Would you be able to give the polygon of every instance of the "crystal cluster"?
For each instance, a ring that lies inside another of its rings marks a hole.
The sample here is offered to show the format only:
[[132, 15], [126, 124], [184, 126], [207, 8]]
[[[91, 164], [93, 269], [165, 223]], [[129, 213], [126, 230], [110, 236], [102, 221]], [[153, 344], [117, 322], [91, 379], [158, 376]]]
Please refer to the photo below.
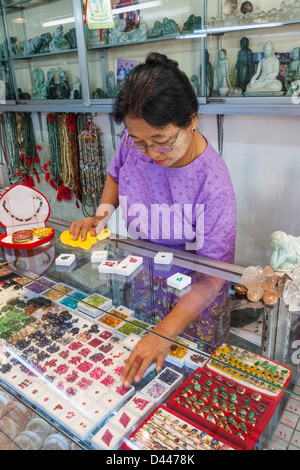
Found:
[[289, 278], [285, 284], [283, 294], [283, 299], [285, 303], [289, 307], [289, 311], [300, 311], [300, 266], [298, 266], [289, 274]]
[[269, 265], [264, 268], [260, 266], [250, 266], [245, 269], [242, 276], [241, 283], [235, 286], [235, 290], [238, 294], [247, 296], [248, 300], [253, 301], [251, 302], [263, 301], [265, 305], [270, 306], [274, 306], [278, 301], [279, 296], [276, 287], [278, 278], [275, 273]]

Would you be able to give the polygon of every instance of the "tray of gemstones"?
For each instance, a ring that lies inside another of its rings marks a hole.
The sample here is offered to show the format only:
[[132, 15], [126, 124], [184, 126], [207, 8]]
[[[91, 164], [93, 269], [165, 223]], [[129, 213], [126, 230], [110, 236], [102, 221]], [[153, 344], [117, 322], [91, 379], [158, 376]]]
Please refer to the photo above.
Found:
[[[278, 402], [284, 392], [281, 388], [286, 388], [292, 377], [292, 370], [289, 368], [269, 359], [234, 346], [224, 344], [215, 351], [210, 361], [206, 364], [206, 368], [209, 369], [233, 379], [242, 385], [247, 386], [274, 399]], [[277, 384], [280, 388], [276, 387]]]
[[239, 450], [236, 446], [229, 444], [226, 440], [214, 437], [214, 434], [195, 424], [190, 420], [174, 411], [169, 409], [165, 405], [160, 405], [143, 421], [121, 446], [121, 450], [163, 450], [178, 451], [191, 450]]
[[270, 419], [275, 409], [275, 401], [258, 392], [244, 386], [233, 380], [219, 374], [198, 368], [167, 401], [167, 406], [211, 432], [219, 438], [224, 439], [233, 445], [244, 450], [252, 450]]

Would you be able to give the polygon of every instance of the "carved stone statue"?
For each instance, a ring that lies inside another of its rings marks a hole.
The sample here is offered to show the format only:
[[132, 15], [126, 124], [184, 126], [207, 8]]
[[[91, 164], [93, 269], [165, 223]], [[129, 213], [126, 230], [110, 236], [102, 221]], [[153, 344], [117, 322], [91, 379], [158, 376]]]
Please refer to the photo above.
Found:
[[68, 79], [65, 73], [61, 67], [58, 67], [58, 78], [59, 82], [57, 87], [58, 87], [59, 92], [60, 96], [60, 99], [68, 99], [70, 96], [70, 90], [68, 82]]
[[46, 85], [47, 99], [53, 100], [57, 98], [57, 85], [55, 84], [54, 77], [55, 68], [50, 68], [47, 72], [47, 80]]
[[82, 94], [81, 85], [78, 77], [74, 77], [74, 80], [73, 89], [70, 95], [70, 99], [80, 99], [82, 98]]
[[274, 250], [270, 261], [270, 265], [273, 270], [277, 272], [288, 272], [292, 271], [295, 265], [300, 264], [300, 236], [296, 237], [289, 235], [284, 232], [280, 231], [275, 231], [271, 236], [271, 244]]
[[107, 90], [109, 97], [114, 97], [115, 95], [115, 76], [113, 72], [114, 71], [109, 71], [109, 72], [107, 76]]
[[191, 83], [196, 95], [196, 96], [200, 96], [200, 84], [198, 80], [198, 76], [197, 75], [193, 75], [191, 78]]
[[243, 37], [240, 42], [241, 49], [240, 49], [234, 71], [234, 86], [240, 87], [244, 93], [250, 81], [252, 76], [252, 52], [249, 48], [249, 41], [247, 37]]
[[40, 36], [41, 38], [41, 42], [40, 47], [38, 53], [48, 53], [49, 51], [49, 45], [52, 38], [52, 37], [51, 33], [47, 32], [49, 33], [45, 33]]
[[162, 36], [162, 34], [163, 26], [161, 22], [157, 20], [158, 21], [155, 21], [152, 29], [148, 33], [148, 38], [157, 38], [161, 36]]
[[[206, 84], [206, 96], [211, 96], [211, 94], [213, 87], [213, 71], [212, 66], [209, 60], [209, 53], [207, 49], [205, 51], [205, 72], [206, 78], [205, 76], [206, 81], [205, 86]], [[200, 78], [202, 75], [202, 66], [200, 66]]]
[[219, 51], [218, 57], [218, 61], [217, 66], [215, 70], [214, 77], [213, 90], [217, 92], [222, 96], [226, 96], [229, 92], [231, 88], [229, 77], [229, 62], [227, 58], [227, 51], [223, 49]]
[[282, 85], [281, 81], [277, 79], [280, 69], [280, 64], [279, 60], [275, 57], [275, 51], [273, 43], [271, 41], [267, 41], [264, 46], [264, 55], [263, 59], [259, 62], [257, 70], [246, 89], [246, 96], [281, 96], [285, 93], [282, 90]]
[[194, 32], [196, 30], [200, 30], [202, 26], [202, 21], [201, 16], [196, 16], [193, 14], [189, 16], [188, 20], [184, 23], [183, 27], [182, 34]]
[[110, 44], [114, 44], [126, 42], [129, 42], [129, 38], [125, 32], [126, 26], [126, 20], [117, 16], [114, 21], [115, 23], [115, 28], [109, 30], [108, 39], [108, 40]]
[[47, 96], [46, 85], [44, 82], [44, 76], [43, 71], [39, 68], [35, 68], [32, 72], [32, 91], [31, 96], [32, 94], [32, 99], [40, 100], [43, 99], [47, 99]]
[[292, 61], [288, 67], [286, 73], [286, 79], [285, 83], [286, 87], [286, 93], [288, 96], [292, 96], [298, 88], [300, 85], [300, 83], [295, 83], [300, 81], [300, 47], [297, 47], [292, 50], [291, 56], [293, 60]]
[[77, 43], [76, 28], [71, 28], [64, 36], [64, 37], [70, 44], [70, 48], [72, 49], [76, 49], [77, 47]]
[[141, 22], [137, 28], [135, 29], [130, 30], [127, 34], [127, 35], [131, 42], [140, 41], [147, 39], [148, 31], [148, 27], [146, 22]]
[[71, 48], [70, 44], [68, 40], [63, 36], [63, 26], [61, 25], [57, 27], [49, 44], [49, 48], [50, 52], [56, 52], [66, 50]]
[[167, 35], [176, 34], [180, 32], [179, 27], [177, 23], [172, 19], [165, 18], [163, 19], [162, 28], [162, 34], [163, 36]]

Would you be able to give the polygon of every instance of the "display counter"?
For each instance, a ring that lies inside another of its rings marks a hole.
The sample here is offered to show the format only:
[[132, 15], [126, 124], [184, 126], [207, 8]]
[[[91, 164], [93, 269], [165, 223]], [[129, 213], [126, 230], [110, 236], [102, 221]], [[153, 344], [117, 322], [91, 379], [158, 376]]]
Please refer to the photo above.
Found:
[[[63, 222], [51, 220], [47, 222], [55, 231], [55, 237], [44, 245], [28, 250], [2, 247], [0, 274], [0, 341], [1, 353], [0, 376], [1, 433], [0, 444], [3, 448], [20, 449], [56, 449], [64, 446], [69, 449], [134, 450], [292, 449], [300, 447], [298, 419], [300, 412], [300, 391], [297, 363], [291, 354], [297, 321], [292, 330], [287, 325], [288, 312], [281, 299], [272, 309], [262, 303], [254, 311], [257, 317], [252, 322], [258, 330], [251, 334], [242, 328], [233, 328], [227, 309], [233, 318], [232, 305], [237, 296], [235, 285], [241, 282], [243, 268], [160, 247], [140, 240], [124, 239], [112, 236], [85, 249], [62, 244], [60, 237], [67, 227]], [[211, 278], [224, 280], [216, 297], [201, 315], [201, 322], [193, 324], [172, 343], [162, 369], [159, 373], [151, 365], [140, 382], [125, 388], [120, 377], [126, 359], [144, 334], [156, 335], [155, 327], [180, 299], [187, 295], [194, 284]], [[120, 270], [121, 263], [129, 257], [139, 261], [139, 265], [125, 275]], [[118, 261], [119, 271], [104, 271]], [[191, 281], [185, 287], [180, 283], [187, 278]], [[9, 408], [9, 402], [18, 403]]]

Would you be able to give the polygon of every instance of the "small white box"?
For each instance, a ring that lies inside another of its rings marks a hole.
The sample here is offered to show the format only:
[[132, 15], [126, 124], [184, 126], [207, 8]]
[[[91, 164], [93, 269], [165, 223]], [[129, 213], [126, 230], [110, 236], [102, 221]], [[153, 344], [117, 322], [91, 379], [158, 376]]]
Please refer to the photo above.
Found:
[[76, 255], [74, 254], [62, 254], [55, 259], [55, 264], [58, 266], [71, 266], [73, 262], [74, 263], [76, 259]]
[[130, 400], [130, 401], [125, 404], [124, 408], [130, 410], [131, 410], [136, 414], [137, 414], [142, 418], [146, 417], [147, 416], [154, 410], [155, 406], [155, 401], [152, 399], [148, 398], [144, 395], [139, 392], [137, 392]]
[[130, 276], [143, 262], [143, 258], [142, 257], [134, 256], [129, 256], [126, 258], [121, 262], [119, 264], [115, 269], [114, 273], [117, 274], [126, 276]]
[[108, 422], [97, 434], [95, 434], [91, 440], [92, 445], [97, 449], [108, 450], [117, 450], [120, 445], [122, 441], [123, 437], [122, 433], [121, 433]]
[[93, 251], [91, 257], [91, 262], [94, 263], [100, 263], [107, 260], [108, 255], [108, 251]]
[[109, 309], [112, 305], [112, 300], [98, 294], [92, 294], [84, 299], [84, 302], [79, 302], [78, 306], [78, 310], [91, 316], [94, 318], [102, 314], [101, 310], [107, 311], [105, 310]]
[[126, 337], [123, 341], [123, 345], [131, 351], [133, 351], [135, 348], [137, 344], [141, 339], [142, 338], [134, 333], [131, 333], [130, 335]]
[[115, 310], [120, 313], [122, 313], [128, 316], [134, 315], [135, 311], [131, 309], [129, 309], [129, 308], [122, 305], [121, 305], [117, 307], [114, 307], [114, 311]]
[[110, 419], [109, 423], [119, 430], [123, 435], [124, 436], [128, 435], [128, 434], [131, 430], [140, 420], [140, 416], [138, 416], [132, 412], [124, 408], [120, 408], [122, 409], [115, 415]]
[[155, 401], [156, 406], [157, 406], [164, 401], [164, 400], [169, 394], [171, 390], [170, 387], [155, 378], [147, 385], [142, 389], [140, 391], [142, 394], [151, 399]]
[[183, 289], [189, 285], [191, 284], [191, 277], [180, 273], [176, 273], [176, 274], [172, 276], [167, 279], [167, 285], [176, 289], [180, 289], [179, 290]]
[[102, 261], [98, 268], [98, 272], [100, 273], [104, 273], [108, 274], [110, 273], [114, 273], [115, 271], [116, 266], [118, 266], [118, 261], [110, 260], [105, 260], [107, 261]]
[[195, 370], [200, 367], [203, 367], [206, 363], [208, 360], [209, 359], [200, 353], [198, 353], [190, 351], [185, 358], [185, 365], [193, 370]]
[[158, 252], [154, 258], [154, 263], [156, 264], [169, 265], [172, 263], [173, 259], [173, 253], [163, 252]]

